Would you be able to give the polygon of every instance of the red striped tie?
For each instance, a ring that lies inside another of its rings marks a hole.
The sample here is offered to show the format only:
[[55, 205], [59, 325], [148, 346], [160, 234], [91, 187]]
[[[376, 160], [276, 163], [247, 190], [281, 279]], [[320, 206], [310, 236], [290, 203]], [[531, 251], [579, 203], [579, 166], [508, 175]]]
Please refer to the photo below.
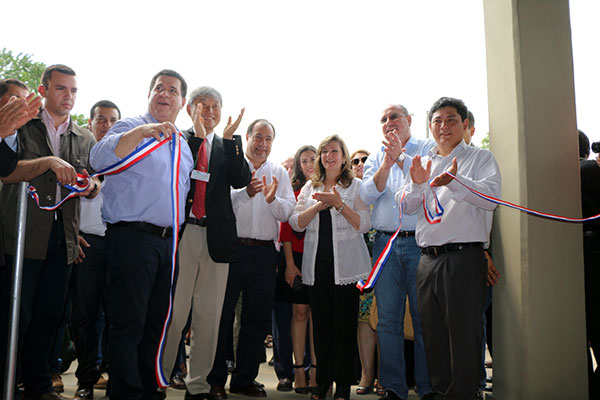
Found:
[[[205, 216], [205, 210], [206, 188], [207, 182], [202, 180], [195, 180], [195, 188], [194, 199], [192, 207], [192, 211], [196, 218], [201, 218]], [[199, 149], [197, 157], [196, 169], [201, 172], [207, 173], [208, 166], [205, 142], [206, 144], [206, 139], [204, 139]]]

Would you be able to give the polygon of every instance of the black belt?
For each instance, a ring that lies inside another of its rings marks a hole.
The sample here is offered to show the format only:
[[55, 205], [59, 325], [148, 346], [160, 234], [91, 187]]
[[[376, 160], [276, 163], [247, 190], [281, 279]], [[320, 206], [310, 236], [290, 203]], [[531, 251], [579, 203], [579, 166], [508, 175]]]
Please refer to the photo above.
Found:
[[482, 242], [466, 242], [464, 243], [451, 243], [439, 246], [433, 246], [422, 248], [421, 249], [422, 254], [428, 255], [434, 257], [446, 253], [463, 250], [464, 248], [473, 247], [482, 247]]
[[[400, 230], [402, 231], [399, 231], [397, 236], [400, 237], [406, 237], [415, 236], [415, 231], [406, 231]], [[391, 236], [396, 232], [394, 231], [384, 231], [380, 230], [378, 231], [386, 235]]]
[[187, 219], [187, 223], [196, 225], [201, 227], [205, 227], [207, 226], [207, 222], [206, 216], [199, 219], [194, 217], [188, 217]]
[[121, 221], [113, 224], [109, 224], [109, 226], [118, 227], [127, 227], [139, 230], [157, 235], [163, 238], [168, 238], [173, 235], [173, 231], [172, 227], [161, 227], [150, 223], [142, 222]]
[[246, 246], [257, 246], [261, 247], [268, 246], [273, 244], [273, 240], [263, 240], [247, 238], [238, 238], [238, 243], [239, 243]]

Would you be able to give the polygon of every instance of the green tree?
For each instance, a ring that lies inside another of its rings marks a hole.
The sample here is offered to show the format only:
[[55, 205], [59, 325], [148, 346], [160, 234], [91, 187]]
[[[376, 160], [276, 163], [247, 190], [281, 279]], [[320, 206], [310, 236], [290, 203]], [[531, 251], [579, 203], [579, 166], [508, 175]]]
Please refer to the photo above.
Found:
[[0, 54], [0, 77], [3, 79], [9, 78], [18, 79], [28, 85], [33, 90], [37, 92], [38, 85], [40, 84], [42, 73], [46, 67], [45, 63], [33, 61], [31, 55], [20, 53], [14, 56], [12, 51], [3, 48]]
[[481, 143], [481, 147], [489, 150], [490, 146], [490, 144], [489, 133], [482, 139]]
[[[41, 78], [46, 65], [42, 62], [32, 60], [32, 55], [21, 53], [14, 55], [12, 51], [3, 48], [0, 53], [0, 79], [5, 79], [9, 78], [18, 79], [26, 84], [31, 89], [37, 93], [37, 89], [41, 81]], [[73, 114], [72, 118], [76, 124], [83, 126], [87, 126], [87, 118], [82, 114]]]

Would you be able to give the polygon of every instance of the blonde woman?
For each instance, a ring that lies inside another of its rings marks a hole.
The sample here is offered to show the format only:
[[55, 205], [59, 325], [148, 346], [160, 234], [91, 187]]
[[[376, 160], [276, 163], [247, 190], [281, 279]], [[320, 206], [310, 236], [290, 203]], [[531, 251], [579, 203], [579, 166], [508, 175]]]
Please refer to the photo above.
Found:
[[360, 200], [359, 193], [361, 182], [351, 171], [349, 154], [346, 146], [340, 136], [334, 135], [325, 139], [318, 147], [314, 176], [301, 190], [297, 204], [288, 222], [295, 231], [306, 231], [302, 264], [302, 282], [309, 286], [310, 303], [313, 316], [314, 333], [318, 366], [317, 373], [318, 393], [311, 396], [314, 400], [324, 399], [331, 384], [336, 383], [334, 400], [350, 399], [350, 387], [355, 381], [354, 370], [359, 290], [354, 286], [358, 280], [366, 278], [370, 269], [370, 258], [363, 236], [370, 228], [370, 209]]

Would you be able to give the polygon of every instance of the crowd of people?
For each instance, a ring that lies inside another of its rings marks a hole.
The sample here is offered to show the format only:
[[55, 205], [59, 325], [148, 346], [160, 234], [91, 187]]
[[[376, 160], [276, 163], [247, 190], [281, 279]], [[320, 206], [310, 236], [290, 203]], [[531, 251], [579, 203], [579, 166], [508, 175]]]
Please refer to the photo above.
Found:
[[[111, 399], [164, 399], [168, 385], [184, 386], [186, 400], [225, 400], [228, 392], [251, 397], [267, 397], [266, 389], [257, 380], [266, 334], [273, 332], [277, 389], [308, 395], [313, 399], [348, 400], [354, 384], [356, 396], [377, 392], [382, 400], [406, 399], [413, 385], [420, 399], [478, 399], [485, 384], [485, 313], [498, 275], [489, 255], [491, 221], [495, 205], [478, 197], [463, 185], [499, 198], [500, 172], [492, 153], [470, 144], [474, 119], [460, 99], [441, 97], [429, 110], [429, 126], [434, 139], [418, 139], [411, 135], [411, 115], [403, 105], [389, 105], [381, 113], [382, 145], [374, 154], [360, 148], [351, 153], [340, 134], [297, 149], [288, 169], [268, 158], [276, 139], [276, 127], [266, 119], [252, 120], [245, 132], [245, 149], [239, 132], [244, 109], [217, 134], [223, 100], [219, 91], [205, 85], [188, 92], [185, 79], [174, 70], [161, 70], [150, 81], [147, 109], [138, 116], [121, 116], [117, 105], [105, 99], [93, 105], [87, 127], [80, 127], [69, 117], [77, 96], [76, 72], [62, 64], [46, 68], [38, 90], [43, 102], [18, 80], [0, 80], [0, 165], [4, 251], [0, 280], [2, 286], [0, 361], [6, 365], [11, 277], [13, 272], [19, 182], [27, 181], [38, 190], [39, 205], [28, 199], [15, 397], [31, 400], [62, 400], [52, 374], [67, 330], [77, 355], [77, 399], [91, 400], [104, 371], [109, 375], [107, 393]], [[361, 292], [355, 284], [367, 280], [374, 262], [386, 258], [373, 288]], [[174, 123], [178, 114], [185, 107], [194, 125], [181, 133]], [[411, 358], [405, 355], [405, 315], [411, 316]], [[81, 189], [55, 209], [45, 209], [65, 198], [74, 186]], [[185, 344], [189, 337], [189, 363]]]

